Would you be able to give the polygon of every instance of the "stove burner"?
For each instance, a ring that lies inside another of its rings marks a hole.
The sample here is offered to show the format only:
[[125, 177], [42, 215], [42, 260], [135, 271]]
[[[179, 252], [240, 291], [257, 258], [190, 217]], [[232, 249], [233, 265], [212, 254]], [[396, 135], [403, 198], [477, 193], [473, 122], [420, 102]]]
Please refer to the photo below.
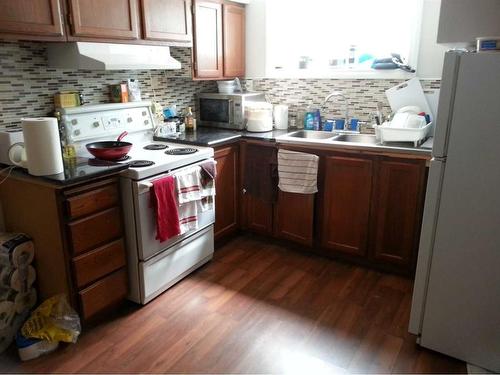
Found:
[[134, 168], [139, 168], [151, 166], [155, 164], [153, 161], [143, 160], [135, 160], [129, 163], [129, 167]]
[[89, 158], [87, 162], [89, 166], [104, 167], [112, 166], [120, 164], [113, 161], [109, 161], [95, 158]]
[[112, 160], [107, 160], [96, 158], [89, 158], [88, 160], [88, 164], [94, 166], [104, 166], [115, 165], [120, 162], [126, 161], [132, 158], [130, 157], [132, 156], [126, 155], [118, 159]]
[[131, 156], [127, 155], [124, 156], [118, 159], [112, 160], [115, 162], [120, 162], [125, 161], [131, 159]]
[[167, 148], [168, 148], [168, 146], [164, 144], [152, 144], [148, 145], [147, 145], [144, 147], [142, 147], [146, 150], [163, 150]]
[[193, 148], [174, 148], [176, 149], [172, 149], [165, 151], [165, 154], [172, 155], [185, 155], [192, 154], [198, 151], [197, 149]]

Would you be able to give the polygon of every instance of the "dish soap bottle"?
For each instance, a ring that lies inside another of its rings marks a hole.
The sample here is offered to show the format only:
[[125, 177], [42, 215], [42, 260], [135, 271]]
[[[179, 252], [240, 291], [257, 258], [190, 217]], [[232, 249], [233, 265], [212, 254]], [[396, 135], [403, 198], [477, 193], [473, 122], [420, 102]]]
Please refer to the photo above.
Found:
[[191, 108], [192, 107], [188, 107], [187, 111], [185, 115], [185, 127], [186, 131], [195, 131], [195, 127], [193, 114]]

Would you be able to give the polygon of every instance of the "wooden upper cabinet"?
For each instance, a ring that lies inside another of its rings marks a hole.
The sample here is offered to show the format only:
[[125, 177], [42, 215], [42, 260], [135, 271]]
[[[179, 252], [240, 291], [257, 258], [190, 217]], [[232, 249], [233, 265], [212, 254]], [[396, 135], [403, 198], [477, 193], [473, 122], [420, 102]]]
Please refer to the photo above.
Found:
[[220, 78], [223, 74], [222, 17], [222, 4], [218, 2], [206, 1], [195, 1], [194, 12], [194, 30], [195, 35], [194, 56], [194, 73], [196, 78]]
[[136, 40], [140, 38], [139, 25], [138, 0], [69, 0], [70, 9], [70, 22], [72, 30], [72, 35], [77, 38], [84, 38]]
[[144, 39], [151, 40], [182, 42], [192, 42], [191, 0], [141, 0], [141, 9], [143, 25], [143, 33]]
[[322, 188], [322, 203], [320, 207], [320, 227], [320, 239], [322, 247], [329, 250], [333, 253], [338, 252], [350, 255], [364, 257], [367, 253], [370, 216], [370, 206], [372, 191], [373, 161], [368, 158], [353, 156], [339, 156], [335, 155], [325, 157], [323, 169], [324, 181]]
[[244, 76], [245, 72], [245, 7], [231, 4], [223, 4], [223, 32], [224, 48], [223, 52], [224, 60], [224, 77], [237, 77]]
[[61, 0], [0, 0], [0, 32], [3, 33], [21, 35], [18, 39], [25, 39], [23, 35], [30, 36], [35, 36], [28, 39], [39, 39], [54, 40], [63, 39], [64, 31], [62, 20], [62, 7]]
[[383, 158], [378, 162], [376, 187], [374, 190], [372, 224], [372, 256], [375, 261], [398, 265], [411, 269], [413, 265], [417, 251], [425, 188], [425, 161], [418, 161], [402, 159], [387, 159]]

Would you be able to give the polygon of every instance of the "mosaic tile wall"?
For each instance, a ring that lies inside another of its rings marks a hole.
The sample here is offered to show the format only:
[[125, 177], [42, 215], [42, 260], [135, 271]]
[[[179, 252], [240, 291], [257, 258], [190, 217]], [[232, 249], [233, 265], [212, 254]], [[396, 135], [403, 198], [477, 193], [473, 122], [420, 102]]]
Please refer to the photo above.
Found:
[[[194, 95], [199, 92], [216, 92], [216, 84], [212, 81], [191, 81], [191, 50], [187, 48], [171, 48], [171, 55], [182, 63], [182, 69], [173, 71], [150, 70], [126, 71], [95, 71], [52, 69], [47, 67], [45, 43], [29, 42], [0, 42], [0, 125], [18, 123], [21, 117], [46, 115], [53, 110], [53, 95], [62, 90], [78, 90], [82, 92], [89, 103], [108, 103], [108, 85], [121, 82], [129, 78], [134, 78], [140, 81], [144, 100], [155, 98], [161, 105], [195, 106]], [[280, 103], [289, 104], [291, 117], [295, 117], [298, 110], [302, 110], [309, 104], [319, 108], [324, 97], [333, 90], [340, 90], [348, 97], [351, 115], [366, 121], [375, 109], [377, 101], [389, 108], [383, 91], [403, 81], [392, 80], [298, 79], [252, 79], [254, 90], [266, 92], [272, 104]], [[328, 106], [326, 111], [328, 117], [341, 116], [343, 111], [343, 104], [333, 101]], [[423, 81], [425, 89], [439, 88], [439, 81]]]
[[125, 81], [129, 78], [134, 78], [140, 80], [143, 99], [152, 99], [156, 94], [156, 100], [163, 105], [177, 104], [181, 107], [194, 106], [194, 95], [198, 92], [209, 92], [216, 91], [216, 83], [211, 81], [199, 82], [192, 81], [191, 76], [190, 48], [172, 48], [171, 53], [173, 57], [181, 61], [182, 69], [173, 71], [154, 70], [122, 71], [95, 71], [52, 69], [47, 67], [46, 50], [44, 43], [28, 42], [0, 42], [0, 125], [15, 123], [19, 123], [21, 117], [28, 116], [41, 116], [46, 115], [53, 110], [53, 95], [62, 90], [78, 90], [83, 92], [86, 101], [93, 104], [109, 102], [109, 92], [108, 85]]
[[[390, 113], [390, 107], [385, 95], [386, 90], [403, 82], [403, 80], [385, 80], [363, 79], [350, 80], [344, 79], [253, 79], [254, 90], [266, 92], [269, 101], [274, 104], [288, 104], [291, 120], [296, 117], [298, 111], [302, 111], [309, 105], [315, 108], [321, 108], [325, 97], [333, 91], [341, 91], [348, 99], [350, 116], [368, 122], [372, 113], [376, 111], [377, 102], [381, 102], [386, 113]], [[343, 117], [345, 112], [345, 103], [339, 98], [332, 98], [327, 104], [322, 112], [329, 118]], [[440, 81], [422, 80], [424, 91], [439, 89]], [[245, 82], [250, 87], [252, 83]]]

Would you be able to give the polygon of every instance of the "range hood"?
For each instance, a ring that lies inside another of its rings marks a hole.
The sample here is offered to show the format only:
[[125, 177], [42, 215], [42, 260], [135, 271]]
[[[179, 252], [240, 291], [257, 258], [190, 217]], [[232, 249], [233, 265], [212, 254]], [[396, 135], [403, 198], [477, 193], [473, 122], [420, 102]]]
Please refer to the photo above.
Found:
[[126, 44], [93, 43], [88, 42], [69, 42], [64, 43], [48, 43], [48, 66], [54, 68], [92, 70], [129, 70], [152, 69], [167, 69], [172, 70], [181, 68], [181, 63], [170, 56], [170, 48], [166, 46], [134, 45]]

